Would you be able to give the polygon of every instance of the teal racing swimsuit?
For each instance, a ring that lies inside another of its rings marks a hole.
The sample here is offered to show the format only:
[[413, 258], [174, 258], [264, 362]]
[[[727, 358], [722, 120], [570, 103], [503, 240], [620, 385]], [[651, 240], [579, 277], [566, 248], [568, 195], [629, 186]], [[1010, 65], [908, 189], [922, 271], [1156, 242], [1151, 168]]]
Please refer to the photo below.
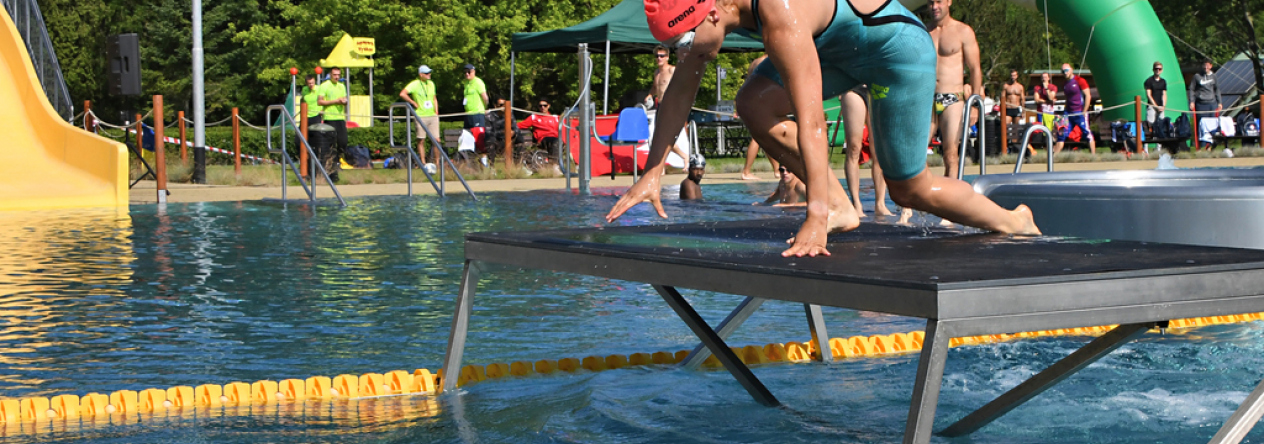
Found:
[[[835, 97], [861, 84], [870, 84], [870, 106], [874, 152], [883, 168], [883, 176], [890, 180], [901, 181], [910, 179], [925, 170], [930, 127], [929, 113], [934, 95], [936, 68], [936, 51], [930, 36], [921, 22], [896, 0], [889, 0], [872, 14], [864, 15], [857, 12], [848, 0], [837, 0], [833, 20], [820, 34], [814, 37], [822, 72], [822, 98]], [[754, 74], [767, 77], [784, 86], [780, 75], [771, 60], [765, 60], [755, 69]], [[759, 0], [751, 0], [756, 27], [752, 32], [758, 36], [762, 28], [759, 16]]]

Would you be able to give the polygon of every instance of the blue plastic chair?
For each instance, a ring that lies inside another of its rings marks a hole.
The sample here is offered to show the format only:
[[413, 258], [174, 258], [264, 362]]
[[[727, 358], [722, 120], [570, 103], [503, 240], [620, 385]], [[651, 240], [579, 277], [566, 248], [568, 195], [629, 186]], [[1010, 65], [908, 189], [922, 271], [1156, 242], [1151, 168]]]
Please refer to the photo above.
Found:
[[604, 144], [610, 147], [611, 173], [612, 181], [615, 176], [615, 159], [613, 147], [621, 145], [633, 145], [633, 175], [636, 179], [637, 155], [635, 146], [649, 139], [648, 117], [644, 109], [639, 107], [630, 107], [622, 110], [619, 115], [614, 132], [607, 136], [603, 136], [599, 138]]

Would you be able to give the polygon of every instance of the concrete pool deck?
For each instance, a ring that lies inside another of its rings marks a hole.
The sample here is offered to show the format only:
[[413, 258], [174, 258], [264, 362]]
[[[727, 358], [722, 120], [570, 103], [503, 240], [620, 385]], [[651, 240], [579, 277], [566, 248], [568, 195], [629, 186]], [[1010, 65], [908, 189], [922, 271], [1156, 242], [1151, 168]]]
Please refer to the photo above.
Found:
[[[233, 186], [172, 183], [168, 186], [169, 191], [168, 202], [250, 201], [281, 197], [281, 188], [274, 186]], [[565, 188], [566, 178], [535, 179], [470, 180], [470, 185], [475, 193], [513, 191], [560, 190]], [[1055, 165], [1057, 171], [1131, 170], [1157, 168], [1157, 158], [1146, 160], [1107, 162], [1064, 163]], [[1177, 159], [1176, 165], [1183, 168], [1226, 167], [1251, 167], [1264, 166], [1264, 157], [1242, 157], [1238, 158]], [[340, 185], [339, 192], [345, 197], [356, 197], [386, 195], [403, 195], [407, 193], [407, 183]], [[703, 181], [705, 185], [750, 182], [771, 182], [775, 180], [771, 172], [759, 173], [761, 181], [743, 181], [738, 173], [708, 173]], [[154, 181], [142, 181], [130, 190], [130, 204], [157, 203]], [[614, 181], [605, 176], [594, 178], [591, 183], [592, 188], [627, 187], [633, 184], [631, 175], [620, 175]], [[412, 190], [417, 194], [436, 194], [424, 177], [420, 175]], [[662, 180], [663, 184], [675, 185], [686, 178], [685, 174], [668, 174]], [[1045, 163], [1024, 164], [1023, 172], [1040, 172], [1046, 169]], [[288, 191], [290, 198], [300, 198], [305, 195], [299, 186], [291, 186]], [[446, 189], [450, 193], [464, 193], [459, 182], [449, 182]], [[999, 173], [1012, 171], [1012, 165], [990, 165], [990, 170]], [[328, 187], [317, 187], [317, 197], [322, 198], [334, 197]], [[861, 169], [861, 178], [871, 178], [871, 169]], [[977, 166], [968, 166], [966, 174], [978, 173]], [[941, 172], [943, 167], [932, 167], [932, 172]], [[841, 168], [834, 173], [842, 179], [843, 175]]]

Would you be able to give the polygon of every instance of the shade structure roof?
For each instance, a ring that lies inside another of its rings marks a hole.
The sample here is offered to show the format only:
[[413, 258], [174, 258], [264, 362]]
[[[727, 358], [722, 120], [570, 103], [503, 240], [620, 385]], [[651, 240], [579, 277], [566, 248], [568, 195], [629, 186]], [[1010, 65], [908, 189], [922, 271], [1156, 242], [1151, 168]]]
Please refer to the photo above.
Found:
[[[642, 0], [624, 0], [618, 5], [587, 21], [568, 27], [549, 31], [516, 33], [512, 37], [512, 52], [574, 53], [580, 43], [587, 43], [591, 53], [605, 53], [606, 41], [610, 42], [610, 53], [647, 53], [660, 43], [653, 38], [649, 30]], [[745, 31], [728, 35], [722, 47], [722, 52], [750, 52], [763, 51], [763, 44]]]

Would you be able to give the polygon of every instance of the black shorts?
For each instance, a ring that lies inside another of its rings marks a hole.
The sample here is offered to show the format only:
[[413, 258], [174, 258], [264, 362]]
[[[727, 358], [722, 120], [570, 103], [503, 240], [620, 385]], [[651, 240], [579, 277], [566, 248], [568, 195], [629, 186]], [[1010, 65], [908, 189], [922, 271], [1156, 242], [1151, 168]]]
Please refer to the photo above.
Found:
[[1021, 108], [1006, 108], [1006, 115], [1010, 117], [1018, 118], [1022, 116], [1022, 112]]
[[466, 115], [464, 119], [464, 129], [469, 129], [477, 127], [486, 127], [486, 116], [483, 114], [473, 114], [471, 115]]

